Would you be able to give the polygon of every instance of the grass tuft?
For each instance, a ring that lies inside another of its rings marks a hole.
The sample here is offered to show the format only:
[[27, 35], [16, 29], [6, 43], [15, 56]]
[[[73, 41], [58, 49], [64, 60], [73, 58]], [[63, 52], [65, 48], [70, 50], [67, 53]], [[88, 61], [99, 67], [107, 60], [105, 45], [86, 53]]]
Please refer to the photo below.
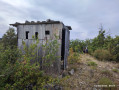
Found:
[[106, 75], [107, 76], [112, 76], [112, 73], [108, 70], [102, 70], [101, 73]]
[[118, 69], [112, 69], [112, 71], [118, 73], [119, 71]]
[[95, 62], [91, 61], [87, 63], [89, 67], [90, 66], [97, 66], [97, 64]]
[[105, 77], [102, 77], [98, 82], [99, 85], [113, 85], [114, 84], [113, 81], [112, 82], [109, 78]]

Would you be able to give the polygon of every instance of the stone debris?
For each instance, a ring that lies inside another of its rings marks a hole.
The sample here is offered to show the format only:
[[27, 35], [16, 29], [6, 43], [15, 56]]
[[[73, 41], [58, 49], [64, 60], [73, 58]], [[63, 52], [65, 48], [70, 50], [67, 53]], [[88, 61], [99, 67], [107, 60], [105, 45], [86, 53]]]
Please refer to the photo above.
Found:
[[74, 73], [74, 69], [71, 69], [69, 72], [70, 75], [73, 75]]

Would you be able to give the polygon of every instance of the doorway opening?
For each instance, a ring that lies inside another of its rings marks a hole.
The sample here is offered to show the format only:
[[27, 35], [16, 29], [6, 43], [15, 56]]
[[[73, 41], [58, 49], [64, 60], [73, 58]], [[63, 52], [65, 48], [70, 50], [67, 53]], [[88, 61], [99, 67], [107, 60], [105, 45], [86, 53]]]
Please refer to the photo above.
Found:
[[64, 65], [65, 61], [64, 62], [65, 57], [64, 59], [65, 55], [65, 29], [62, 29], [62, 39], [61, 52], [61, 59], [63, 63], [62, 62], [61, 69], [64, 69]]

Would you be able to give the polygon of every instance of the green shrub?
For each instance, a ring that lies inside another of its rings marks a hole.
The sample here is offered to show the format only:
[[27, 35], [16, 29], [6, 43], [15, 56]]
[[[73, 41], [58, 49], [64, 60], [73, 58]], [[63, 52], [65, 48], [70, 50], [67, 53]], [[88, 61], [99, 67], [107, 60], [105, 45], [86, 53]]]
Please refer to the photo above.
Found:
[[12, 49], [14, 46], [17, 46], [17, 34], [15, 33], [15, 29], [13, 28], [9, 28], [5, 34], [3, 36], [1, 42], [4, 46], [4, 49], [8, 49], [6, 48], [9, 47]]
[[73, 52], [73, 49], [71, 47], [69, 53], [68, 61], [70, 64], [79, 63], [80, 63], [80, 58], [79, 53]]
[[119, 71], [118, 69], [112, 69], [112, 71], [118, 73]]
[[54, 34], [55, 38], [54, 40], [48, 40], [46, 41], [48, 42], [43, 45], [42, 46], [44, 51], [44, 55], [43, 55], [42, 59], [44, 63], [43, 62], [44, 66], [48, 66], [48, 67], [52, 65], [53, 63], [54, 62], [62, 56], [58, 56], [57, 51], [58, 53], [59, 47], [60, 44], [59, 44], [57, 39], [59, 38], [55, 35]]
[[[44, 75], [42, 71], [39, 70], [39, 65], [37, 68], [34, 64], [34, 67], [33, 65], [31, 66], [25, 65], [24, 67], [22, 66], [19, 67], [15, 73], [13, 77], [12, 75], [11, 77], [14, 81], [16, 83], [13, 84], [14, 88], [17, 88], [22, 89], [30, 85], [37, 86], [39, 86], [36, 88], [40, 88], [38, 89], [43, 88], [43, 86], [47, 83], [52, 83], [51, 78], [51, 77]], [[20, 86], [22, 87], [19, 87]]]
[[98, 49], [94, 51], [93, 56], [98, 59], [101, 60], [111, 60], [112, 58], [112, 57], [109, 51], [107, 50], [102, 49]]
[[1, 83], [5, 83], [1, 86], [0, 84], [0, 89], [10, 90], [14, 89], [12, 90], [21, 90], [26, 88], [30, 86], [32, 86], [32, 88], [43, 89], [43, 86], [47, 84], [48, 83], [55, 83], [57, 79], [56, 79], [44, 74], [42, 70], [41, 72], [39, 69], [39, 66], [33, 65], [29, 66], [29, 64], [25, 64], [24, 66], [24, 63], [22, 63], [16, 62], [16, 64], [13, 69], [15, 70], [13, 72], [8, 74], [4, 77], [0, 78], [0, 80], [3, 80], [1, 81], [0, 81]]
[[[26, 45], [25, 42], [22, 42], [24, 47], [23, 50], [24, 50], [24, 54], [23, 54], [19, 52], [21, 51], [16, 48], [9, 48], [3, 49], [5, 48], [0, 47], [0, 90], [23, 90], [27, 88], [28, 89], [27, 87], [31, 86], [31, 88], [37, 90], [35, 89], [42, 90], [43, 90], [43, 86], [50, 83], [52, 84], [56, 83], [58, 79], [50, 77], [50, 76], [44, 74], [44, 72], [40, 70], [40, 65], [37, 59], [38, 58], [36, 54], [37, 53], [36, 49], [39, 48], [37, 45], [39, 42], [39, 41], [34, 39], [35, 42], [29, 46], [29, 49]], [[42, 58], [46, 60], [51, 59], [54, 61], [56, 58], [60, 58], [59, 57], [55, 57], [56, 53], [58, 49], [59, 44], [58, 43], [56, 40], [49, 42], [50, 45], [44, 45], [44, 51], [46, 48], [49, 52], [44, 54], [46, 55]], [[35, 61], [31, 64], [31, 60]], [[48, 65], [52, 65], [49, 63], [48, 61]]]
[[97, 67], [96, 66], [92, 66], [91, 69], [93, 70], [97, 70]]
[[11, 49], [10, 47], [5, 47], [7, 48], [0, 53], [1, 54], [0, 57], [0, 61], [2, 64], [11, 63], [9, 64], [14, 64], [15, 63], [17, 59], [21, 57], [20, 51], [15, 47]]
[[113, 85], [114, 84], [113, 81], [106, 77], [102, 77], [98, 82], [99, 85]]
[[90, 66], [97, 66], [97, 64], [95, 62], [91, 61], [87, 63], [89, 67]]

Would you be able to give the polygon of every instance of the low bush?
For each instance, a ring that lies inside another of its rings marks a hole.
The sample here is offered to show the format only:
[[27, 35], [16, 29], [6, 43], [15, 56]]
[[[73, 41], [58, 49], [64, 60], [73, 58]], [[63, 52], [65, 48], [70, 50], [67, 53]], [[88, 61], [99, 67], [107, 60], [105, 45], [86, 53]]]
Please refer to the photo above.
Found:
[[73, 52], [73, 48], [70, 48], [68, 60], [69, 63], [72, 64], [76, 63], [80, 63], [80, 58], [79, 53], [75, 52]]
[[118, 69], [112, 69], [112, 71], [118, 73], [119, 71]]
[[97, 66], [97, 64], [95, 62], [91, 61], [87, 63], [89, 67], [90, 66]]
[[114, 85], [113, 81], [106, 77], [102, 77], [98, 82], [99, 85]]
[[98, 59], [101, 60], [108, 60], [108, 61], [112, 60], [112, 56], [108, 50], [100, 49], [98, 49], [94, 51], [93, 56]]
[[12, 67], [11, 64], [7, 64], [7, 69], [4, 70], [7, 70], [3, 72], [5, 73], [1, 73], [5, 76], [0, 77], [0, 90], [19, 90], [31, 88], [33, 89], [34, 88], [36, 90], [36, 89], [40, 90], [38, 89], [43, 89], [44, 87], [44, 85], [48, 84], [52, 84], [53, 82], [53, 84], [57, 83], [57, 81], [58, 79], [53, 78], [47, 75], [45, 75], [45, 73], [38, 68], [40, 68], [39, 64], [37, 67], [36, 64], [29, 65], [31, 64], [27, 63], [21, 62], [16, 62]]
[[[60, 82], [59, 81], [57, 78], [54, 78], [45, 74], [40, 68], [42, 66], [38, 63], [40, 63], [37, 59], [37, 58], [41, 58], [36, 54], [37, 52], [36, 48], [40, 48], [36, 46], [39, 44], [38, 40], [35, 40], [34, 38], [34, 43], [29, 46], [29, 49], [26, 45], [25, 42], [22, 42], [24, 47], [22, 51], [16, 48], [12, 47], [6, 47], [6, 49], [3, 48], [1, 44], [0, 51], [0, 90], [32, 90], [43, 90], [44, 86], [47, 84], [52, 84], [54, 85]], [[43, 58], [45, 60], [50, 58], [50, 59], [54, 60], [56, 59], [55, 55], [58, 49], [58, 45], [56, 40], [53, 41], [52, 40], [50, 44], [49, 47], [51, 47], [52, 49], [51, 49], [52, 51], [48, 50], [51, 52], [46, 53]], [[48, 61], [47, 65], [49, 68], [50, 63]], [[43, 49], [45, 50], [44, 48], [48, 46], [46, 44]], [[24, 54], [22, 53], [24, 50]], [[50, 62], [53, 63], [54, 61]], [[52, 47], [55, 47], [53, 48]]]

